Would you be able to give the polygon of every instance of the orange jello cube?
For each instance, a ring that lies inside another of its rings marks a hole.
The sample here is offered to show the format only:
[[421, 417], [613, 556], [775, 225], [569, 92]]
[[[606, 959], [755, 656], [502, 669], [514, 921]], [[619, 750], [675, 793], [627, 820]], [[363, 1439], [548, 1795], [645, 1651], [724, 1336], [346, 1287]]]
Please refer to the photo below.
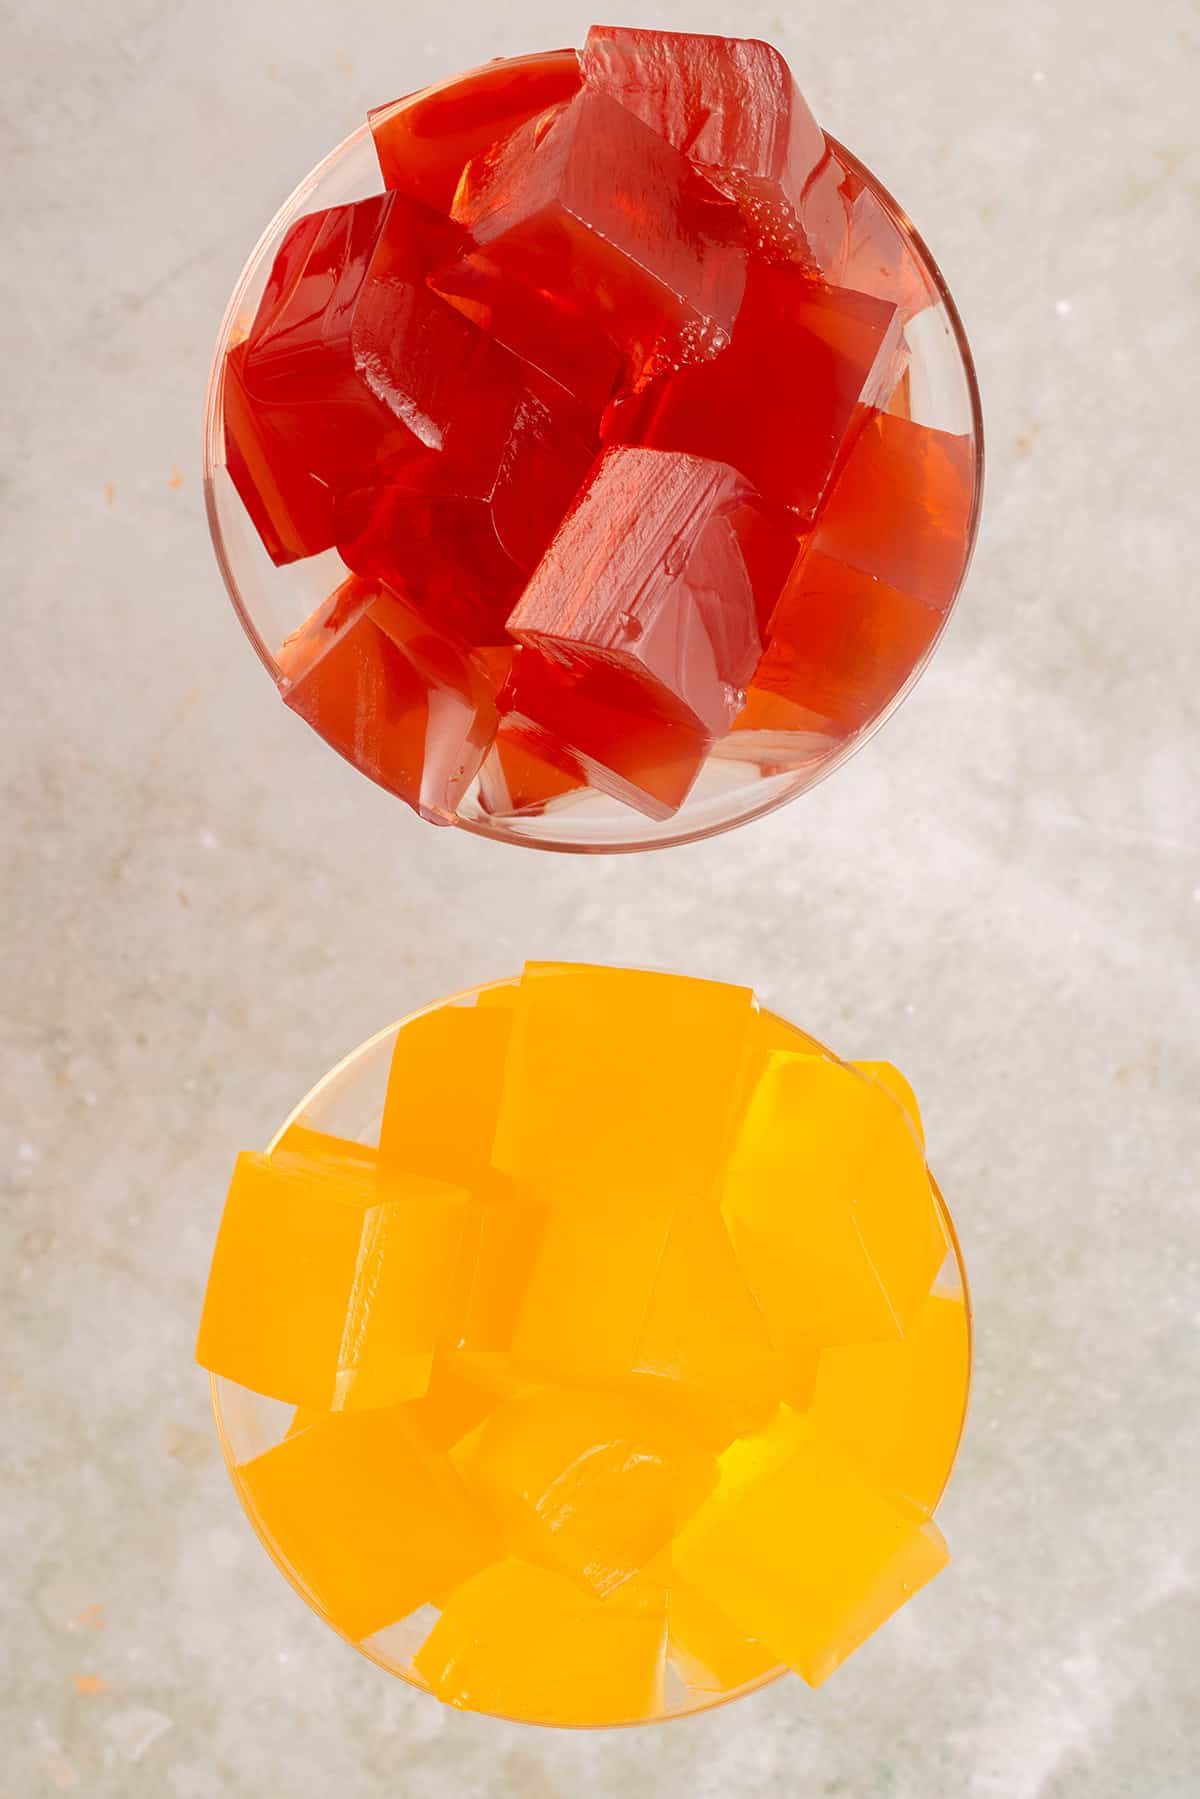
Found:
[[237, 1470], [234, 1478], [247, 1508], [272, 1547], [335, 1627], [356, 1642], [396, 1621], [485, 1565], [496, 1552], [488, 1527], [444, 1453], [431, 1449], [403, 1406], [316, 1421]]
[[496, 1165], [518, 1176], [540, 1180], [578, 1177], [588, 1191], [653, 1190], [662, 1197], [711, 1191], [727, 1151], [734, 1091], [756, 1009], [750, 989], [645, 971], [533, 962], [526, 966], [517, 1003], [494, 1151]]
[[950, 1473], [963, 1422], [969, 1377], [969, 1330], [963, 1297], [933, 1292], [911, 1321], [903, 1341], [843, 1346], [822, 1352], [810, 1416], [816, 1429], [845, 1450], [883, 1493], [919, 1518], [930, 1517]]
[[906, 1114], [886, 1090], [831, 1059], [779, 1052], [770, 1057], [747, 1108], [725, 1178], [722, 1209], [742, 1268], [777, 1344], [799, 1348], [899, 1338], [929, 1291], [947, 1250], [924, 1159]]
[[407, 1021], [397, 1033], [391, 1061], [380, 1136], [380, 1157], [382, 1169], [421, 1173], [470, 1186], [490, 1169], [512, 1022], [509, 1010], [444, 1004]]
[[196, 1352], [200, 1364], [259, 1393], [297, 1405], [333, 1410], [388, 1406], [424, 1393], [448, 1301], [460, 1246], [465, 1195], [450, 1185], [414, 1175], [378, 1183], [371, 1175], [286, 1155], [278, 1160], [246, 1153], [238, 1158], [212, 1260]]
[[917, 1141], [924, 1147], [924, 1130], [918, 1103], [914, 1091], [904, 1074], [891, 1063], [856, 1060], [848, 1065], [859, 1074], [874, 1081], [888, 1091], [906, 1114]]
[[760, 1439], [743, 1439], [722, 1456], [722, 1482], [677, 1539], [673, 1558], [680, 1575], [745, 1635], [767, 1646], [811, 1685], [820, 1685], [873, 1631], [946, 1564], [949, 1554], [935, 1525], [918, 1523], [888, 1502], [836, 1449], [825, 1443], [807, 1419], [783, 1409]]
[[659, 1552], [714, 1485], [717, 1475], [716, 1459], [693, 1443], [664, 1406], [632, 1395], [537, 1387], [499, 1407], [456, 1454], [456, 1464], [466, 1483], [493, 1516], [511, 1553], [572, 1577], [603, 1598], [633, 1577]]
[[441, 1617], [414, 1658], [414, 1667], [438, 1697], [456, 1707], [547, 1724], [599, 1726], [656, 1717], [662, 1708], [666, 1607], [622, 1590], [602, 1601], [560, 1574], [514, 1559], [502, 1560], [461, 1585], [446, 1601]]
[[496, 726], [495, 696], [486, 669], [461, 646], [433, 632], [407, 607], [380, 586], [352, 576], [281, 647], [277, 656], [283, 700], [344, 757], [382, 786], [403, 799], [430, 822], [448, 824], [482, 760]]

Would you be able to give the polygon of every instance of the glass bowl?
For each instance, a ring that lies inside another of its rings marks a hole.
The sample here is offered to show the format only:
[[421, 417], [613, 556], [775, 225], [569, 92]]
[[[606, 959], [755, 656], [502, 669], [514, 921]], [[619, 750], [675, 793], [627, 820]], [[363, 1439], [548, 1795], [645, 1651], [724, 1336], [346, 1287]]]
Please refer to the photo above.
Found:
[[[270, 1152], [290, 1126], [297, 1124], [377, 1147], [393, 1049], [397, 1034], [416, 1019], [445, 1006], [473, 1006], [481, 993], [516, 985], [518, 977], [474, 987], [407, 1016], [370, 1038], [327, 1073], [288, 1116], [267, 1146]], [[210, 1376], [212, 1402], [218, 1438], [230, 1479], [265, 1550], [288, 1581], [330, 1628], [338, 1628], [321, 1612], [255, 1512], [238, 1473], [239, 1466], [266, 1452], [285, 1438], [295, 1408], [256, 1393], [225, 1377]], [[438, 1615], [427, 1606], [352, 1647], [384, 1670], [429, 1694], [429, 1687], [412, 1665], [412, 1658]], [[933, 1291], [964, 1300], [968, 1327], [968, 1379], [955, 1449], [946, 1466], [941, 1492], [949, 1481], [965, 1421], [969, 1390], [971, 1307], [965, 1267], [953, 1220], [932, 1175], [933, 1190], [950, 1248]], [[733, 1691], [714, 1693], [688, 1687], [668, 1661], [665, 1708], [656, 1722], [707, 1710], [753, 1692], [789, 1671], [780, 1665]], [[814, 1053], [833, 1054], [810, 1037]]]
[[[758, 818], [813, 787], [863, 745], [911, 691], [939, 640], [967, 573], [976, 537], [983, 483], [983, 443], [980, 401], [970, 349], [954, 301], [928, 250], [903, 210], [851, 152], [828, 140], [853, 174], [870, 189], [898, 228], [922, 278], [929, 303], [905, 327], [909, 351], [907, 409], [913, 422], [969, 439], [973, 493], [962, 572], [936, 634], [897, 692], [861, 727], [840, 740], [794, 733], [785, 757], [755, 747], [752, 732], [734, 732], [713, 748], [685, 804], [669, 819], [655, 821], [589, 787], [565, 794], [535, 815], [495, 817], [484, 808], [475, 781], [458, 807], [458, 827], [498, 841], [564, 852], [628, 852], [695, 841]], [[349, 572], [334, 550], [278, 568], [271, 562], [235, 489], [224, 460], [224, 372], [226, 351], [247, 335], [281, 241], [300, 215], [382, 193], [383, 185], [370, 128], [364, 123], [326, 156], [299, 184], [266, 228], [235, 285], [217, 336], [205, 404], [203, 463], [207, 513], [217, 562], [241, 624], [269, 676], [280, 681], [276, 650], [330, 594]], [[444, 82], [436, 91], [449, 97], [481, 72], [473, 69]], [[514, 68], [531, 59], [514, 58]]]

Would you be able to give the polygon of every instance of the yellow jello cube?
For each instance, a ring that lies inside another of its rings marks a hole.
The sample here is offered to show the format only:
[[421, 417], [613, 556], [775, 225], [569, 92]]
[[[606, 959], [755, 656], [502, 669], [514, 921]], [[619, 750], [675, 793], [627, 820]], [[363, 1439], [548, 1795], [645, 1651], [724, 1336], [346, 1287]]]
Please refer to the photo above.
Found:
[[418, 1016], [399, 1030], [393, 1051], [380, 1137], [380, 1163], [385, 1176], [397, 1170], [420, 1173], [470, 1187], [489, 1169], [512, 1020], [511, 1007], [444, 1006]]
[[952, 1467], [965, 1411], [969, 1374], [969, 1332], [964, 1299], [934, 1292], [911, 1321], [903, 1340], [826, 1349], [820, 1359], [811, 1416], [815, 1428], [845, 1449], [881, 1490], [920, 1518], [931, 1515]]
[[717, 1481], [716, 1458], [693, 1443], [663, 1406], [640, 1396], [545, 1387], [535, 1388], [501, 1405], [456, 1452], [455, 1463], [471, 1491], [487, 1506], [512, 1554], [569, 1575], [603, 1597], [634, 1576], [658, 1553]]
[[878, 1084], [827, 1058], [778, 1052], [772, 1054], [746, 1108], [724, 1183], [722, 1209], [741, 1266], [779, 1346], [805, 1347], [898, 1338], [928, 1293], [947, 1250], [923, 1156], [902, 1107]]
[[495, 1145], [495, 1165], [524, 1179], [577, 1179], [593, 1192], [630, 1185], [665, 1196], [710, 1189], [726, 1153], [733, 1101], [757, 1007], [749, 989], [655, 973], [580, 965], [528, 963], [517, 1001]]
[[[430, 1448], [449, 1450], [478, 1426], [503, 1401], [525, 1391], [530, 1383], [515, 1373], [506, 1355], [471, 1352], [454, 1353], [435, 1353], [427, 1393], [397, 1409]], [[330, 1412], [298, 1407], [289, 1425], [288, 1437], [330, 1417]]]
[[388, 1406], [425, 1392], [460, 1250], [465, 1195], [440, 1182], [409, 1175], [381, 1187], [370, 1174], [289, 1155], [278, 1159], [244, 1153], [237, 1161], [213, 1256], [196, 1351], [200, 1364], [265, 1395], [300, 1406], [329, 1410]]
[[758, 1440], [743, 1439], [722, 1456], [722, 1477], [715, 1491], [679, 1534], [672, 1557], [678, 1573], [741, 1632], [765, 1645], [813, 1686], [821, 1684], [869, 1635], [948, 1562], [948, 1551], [934, 1524], [920, 1524], [887, 1501], [839, 1450], [824, 1441], [810, 1421], [784, 1409]]
[[356, 1642], [398, 1620], [485, 1565], [496, 1552], [487, 1523], [470, 1498], [445, 1454], [431, 1449], [402, 1407], [325, 1418], [310, 1425], [234, 1472], [246, 1506], [277, 1555], [335, 1627]]
[[623, 1590], [602, 1601], [559, 1574], [516, 1559], [506, 1559], [481, 1572], [450, 1594], [439, 1620], [414, 1658], [414, 1667], [438, 1697], [457, 1707], [552, 1725], [600, 1726], [653, 1718], [662, 1710], [666, 1607], [646, 1605], [641, 1594], [627, 1599]]
[[792, 1359], [772, 1348], [764, 1318], [741, 1273], [715, 1201], [666, 1203], [652, 1196], [615, 1192], [603, 1199], [559, 1192], [546, 1211], [542, 1236], [512, 1335], [513, 1356], [520, 1366], [548, 1379], [661, 1389], [702, 1440], [718, 1448], [768, 1417], [789, 1384]]
[[723, 1613], [677, 1572], [671, 1579], [668, 1594], [668, 1651], [671, 1660], [690, 1689], [702, 1692], [732, 1692], [779, 1667], [779, 1659], [772, 1650], [741, 1632]]

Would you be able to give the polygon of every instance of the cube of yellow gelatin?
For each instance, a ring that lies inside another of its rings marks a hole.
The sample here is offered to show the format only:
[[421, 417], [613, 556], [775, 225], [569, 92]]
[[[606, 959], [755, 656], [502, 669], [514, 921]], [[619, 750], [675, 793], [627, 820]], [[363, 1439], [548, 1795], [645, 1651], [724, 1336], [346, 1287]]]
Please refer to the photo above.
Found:
[[735, 1435], [765, 1421], [789, 1385], [794, 1356], [777, 1351], [769, 1340], [765, 1318], [744, 1280], [715, 1201], [669, 1201], [633, 1193], [611, 1193], [603, 1201], [559, 1191], [546, 1210], [541, 1241], [517, 1317], [511, 1345], [517, 1364], [547, 1379], [587, 1382], [595, 1386], [651, 1389], [664, 1395], [703, 1443], [721, 1449]]
[[541, 1240], [514, 1328], [512, 1351], [515, 1362], [544, 1377], [599, 1381], [634, 1368], [650, 1301], [676, 1209], [671, 1202], [638, 1192], [614, 1190], [600, 1203], [591, 1195], [558, 1196], [547, 1208]]
[[265, 1395], [305, 1407], [328, 1410], [392, 1405], [425, 1392], [457, 1262], [466, 1196], [445, 1184], [412, 1175], [388, 1184], [386, 1199], [373, 1177], [286, 1155], [279, 1160], [246, 1153], [238, 1158], [214, 1252], [196, 1351], [200, 1364]]
[[393, 1051], [381, 1130], [380, 1164], [385, 1177], [396, 1171], [415, 1172], [470, 1186], [489, 1168], [512, 1019], [511, 1007], [441, 1006], [414, 1019], [399, 1030]]
[[790, 1051], [796, 1053], [821, 1055], [825, 1052], [820, 1042], [777, 1014], [760, 1009], [752, 1037], [752, 1069], [755, 1076], [761, 1072], [762, 1067], [771, 1054], [778, 1050]]
[[830, 1348], [820, 1358], [811, 1418], [818, 1431], [845, 1450], [882, 1491], [917, 1517], [930, 1517], [950, 1474], [963, 1423], [969, 1379], [969, 1330], [964, 1299], [934, 1292], [917, 1312], [901, 1341]]
[[925, 1142], [923, 1124], [918, 1103], [911, 1085], [903, 1073], [892, 1064], [887, 1062], [856, 1060], [847, 1065], [887, 1090], [901, 1107], [907, 1116], [917, 1140], [923, 1149]]
[[550, 1725], [600, 1726], [653, 1718], [662, 1710], [666, 1607], [626, 1601], [622, 1591], [602, 1601], [557, 1573], [514, 1559], [500, 1561], [464, 1583], [448, 1598], [439, 1620], [414, 1658], [414, 1667], [438, 1697], [459, 1708]]
[[315, 1422], [236, 1471], [234, 1479], [247, 1508], [275, 1554], [332, 1624], [356, 1642], [396, 1621], [485, 1565], [496, 1553], [487, 1522], [471, 1500], [445, 1454], [431, 1449], [402, 1407], [328, 1417]]
[[757, 1010], [750, 989], [656, 973], [579, 965], [527, 964], [513, 1018], [513, 1034], [495, 1142], [495, 1164], [513, 1174], [538, 1179], [580, 1179], [593, 1191], [630, 1182], [664, 1196], [710, 1189], [726, 1154], [734, 1095]]
[[632, 1359], [634, 1374], [653, 1378], [658, 1389], [670, 1395], [704, 1441], [722, 1449], [734, 1436], [763, 1424], [796, 1381], [795, 1358], [782, 1355], [771, 1343], [765, 1319], [744, 1278], [716, 1204], [681, 1203], [671, 1219]]
[[899, 1337], [930, 1289], [947, 1249], [925, 1162], [904, 1111], [880, 1085], [827, 1058], [777, 1052], [771, 1056], [747, 1106], [725, 1179], [722, 1208], [739, 1261], [779, 1346], [823, 1346]]
[[676, 1571], [739, 1630], [765, 1645], [813, 1686], [819, 1685], [876, 1629], [949, 1561], [945, 1544], [934, 1524], [921, 1524], [888, 1502], [838, 1449], [824, 1441], [810, 1421], [781, 1409], [780, 1419], [756, 1440], [744, 1439], [722, 1457], [722, 1480], [680, 1535], [673, 1554]]
[[723, 1613], [678, 1573], [670, 1581], [667, 1604], [669, 1657], [688, 1687], [698, 1692], [729, 1693], [772, 1672], [780, 1666], [778, 1656], [763, 1644], [743, 1634]]
[[510, 1012], [514, 1009], [519, 993], [519, 979], [491, 984], [481, 989], [476, 996], [475, 1005], [480, 1009], [498, 1008]]
[[512, 1554], [566, 1574], [602, 1596], [616, 1591], [659, 1552], [716, 1483], [717, 1459], [692, 1441], [662, 1405], [635, 1395], [540, 1387], [502, 1404], [456, 1454], [456, 1464], [470, 1490], [489, 1508]]

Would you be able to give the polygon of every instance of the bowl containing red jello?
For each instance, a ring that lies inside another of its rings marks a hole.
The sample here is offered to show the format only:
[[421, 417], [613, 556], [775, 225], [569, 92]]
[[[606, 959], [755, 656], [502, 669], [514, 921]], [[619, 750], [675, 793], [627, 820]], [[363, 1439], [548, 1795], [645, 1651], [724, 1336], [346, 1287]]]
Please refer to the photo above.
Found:
[[536, 848], [625, 851], [691, 840], [757, 817], [814, 785], [872, 733], [912, 685], [939, 638], [967, 571], [979, 513], [983, 455], [978, 396], [962, 325], [940, 274], [906, 216], [861, 163], [820, 129], [779, 52], [755, 41], [593, 26], [583, 48], [502, 60], [379, 108], [302, 182], [264, 233], [233, 294], [218, 339], [206, 409], [205, 484], [216, 556], [240, 619], [286, 705], [350, 762], [429, 821]]

